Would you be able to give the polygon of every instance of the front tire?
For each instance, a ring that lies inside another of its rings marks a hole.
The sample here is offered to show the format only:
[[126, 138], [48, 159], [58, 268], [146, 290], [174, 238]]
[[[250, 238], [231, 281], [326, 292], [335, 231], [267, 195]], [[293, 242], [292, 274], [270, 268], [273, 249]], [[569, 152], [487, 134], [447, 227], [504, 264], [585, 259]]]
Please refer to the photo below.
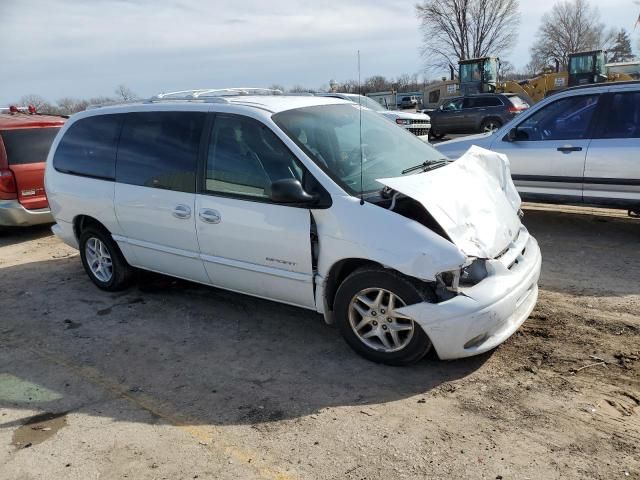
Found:
[[428, 353], [432, 346], [431, 342], [420, 326], [411, 319], [397, 312], [401, 307], [426, 301], [434, 301], [433, 293], [423, 285], [397, 272], [377, 267], [365, 267], [355, 271], [344, 280], [337, 290], [334, 306], [336, 322], [346, 342], [358, 353], [365, 358], [374, 362], [397, 366], [411, 364], [419, 361]]
[[79, 242], [81, 260], [86, 273], [96, 286], [107, 291], [117, 291], [126, 288], [133, 277], [134, 271], [127, 263], [115, 242], [107, 231], [99, 228], [90, 227], [82, 231]]

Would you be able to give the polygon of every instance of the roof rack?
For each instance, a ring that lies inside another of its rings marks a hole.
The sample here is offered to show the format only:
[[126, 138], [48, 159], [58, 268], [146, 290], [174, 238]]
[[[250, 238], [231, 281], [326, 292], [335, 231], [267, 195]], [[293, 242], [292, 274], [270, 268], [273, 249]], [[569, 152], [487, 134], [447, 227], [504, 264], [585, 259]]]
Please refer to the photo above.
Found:
[[177, 101], [191, 100], [192, 101], [197, 100], [205, 102], [222, 103], [229, 103], [224, 97], [250, 95], [283, 95], [282, 91], [277, 89], [259, 88], [223, 88], [221, 89], [198, 89], [161, 93], [157, 94], [147, 101], [149, 102], [168, 101], [174, 100]]

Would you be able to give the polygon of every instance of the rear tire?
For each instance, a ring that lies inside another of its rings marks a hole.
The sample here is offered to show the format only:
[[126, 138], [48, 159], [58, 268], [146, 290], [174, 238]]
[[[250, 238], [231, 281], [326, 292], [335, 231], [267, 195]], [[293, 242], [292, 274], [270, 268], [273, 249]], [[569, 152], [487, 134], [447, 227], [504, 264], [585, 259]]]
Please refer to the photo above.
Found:
[[502, 122], [496, 119], [484, 119], [480, 127], [482, 133], [492, 133], [502, 127]]
[[334, 311], [336, 322], [345, 340], [358, 354], [373, 362], [396, 366], [406, 365], [418, 362], [428, 353], [432, 346], [431, 341], [419, 325], [412, 320], [395, 311], [403, 306], [427, 301], [432, 302], [435, 298], [431, 290], [418, 282], [397, 272], [379, 267], [364, 267], [355, 271], [344, 280], [337, 290], [334, 306]]
[[107, 230], [91, 226], [82, 231], [79, 242], [81, 260], [86, 273], [96, 286], [107, 291], [117, 291], [126, 288], [130, 283], [134, 275], [134, 270], [125, 260], [119, 248]]

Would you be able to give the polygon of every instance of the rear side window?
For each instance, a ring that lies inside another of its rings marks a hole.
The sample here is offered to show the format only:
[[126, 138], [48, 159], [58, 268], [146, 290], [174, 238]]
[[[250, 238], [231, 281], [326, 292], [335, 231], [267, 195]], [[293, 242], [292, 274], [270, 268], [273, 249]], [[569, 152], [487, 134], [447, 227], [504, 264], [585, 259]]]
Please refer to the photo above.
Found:
[[496, 97], [475, 97], [473, 98], [465, 98], [464, 103], [464, 108], [481, 108], [501, 106], [503, 105], [501, 101]]
[[640, 138], [640, 92], [626, 92], [612, 94], [608, 117], [603, 126], [600, 138]]
[[206, 114], [202, 112], [143, 112], [126, 114], [118, 149], [116, 181], [122, 183], [191, 193], [195, 192], [198, 150]]
[[115, 163], [117, 142], [121, 123], [122, 115], [99, 115], [85, 118], [77, 121], [65, 133], [56, 150], [53, 161], [54, 168], [61, 172], [109, 180], [115, 180]]
[[4, 143], [9, 165], [16, 165], [43, 162], [45, 161], [54, 138], [61, 127], [55, 127], [53, 128], [34, 128], [14, 130], [8, 130], [0, 131], [0, 135]]

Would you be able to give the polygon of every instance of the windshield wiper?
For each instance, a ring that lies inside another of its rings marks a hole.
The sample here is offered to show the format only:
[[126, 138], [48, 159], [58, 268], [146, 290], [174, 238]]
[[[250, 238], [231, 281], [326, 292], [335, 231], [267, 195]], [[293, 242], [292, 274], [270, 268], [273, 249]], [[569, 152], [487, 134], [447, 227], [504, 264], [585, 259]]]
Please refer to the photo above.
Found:
[[450, 161], [446, 159], [441, 159], [434, 161], [426, 161], [420, 164], [406, 169], [401, 172], [402, 175], [421, 169], [425, 172], [438, 168], [447, 164]]

